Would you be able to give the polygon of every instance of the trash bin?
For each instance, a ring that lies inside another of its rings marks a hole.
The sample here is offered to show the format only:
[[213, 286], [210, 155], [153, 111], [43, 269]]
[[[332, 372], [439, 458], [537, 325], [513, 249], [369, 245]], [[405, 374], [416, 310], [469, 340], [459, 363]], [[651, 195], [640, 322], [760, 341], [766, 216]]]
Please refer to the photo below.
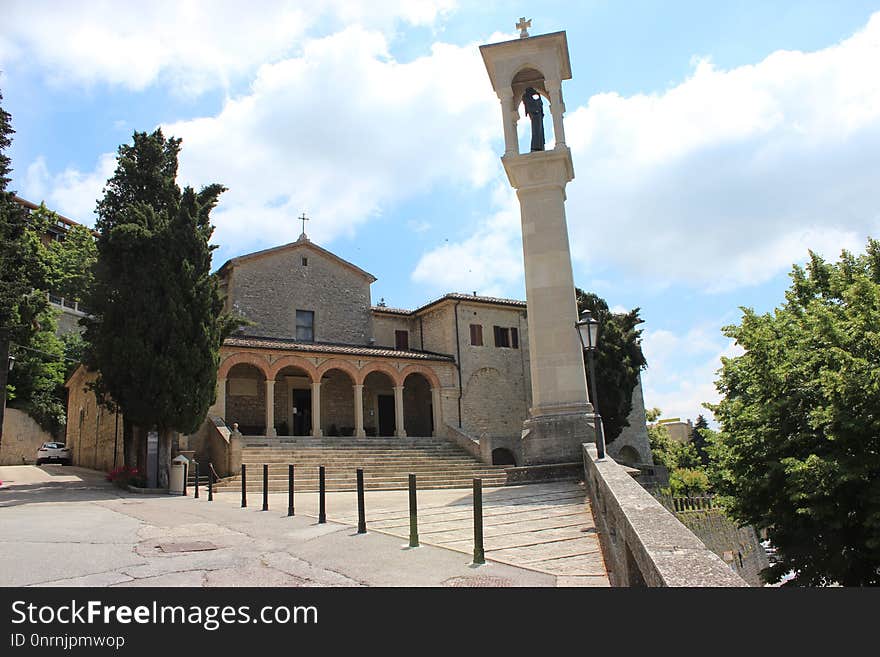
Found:
[[189, 461], [184, 455], [179, 455], [173, 459], [171, 463], [169, 483], [169, 494], [182, 495], [186, 495], [185, 486]]

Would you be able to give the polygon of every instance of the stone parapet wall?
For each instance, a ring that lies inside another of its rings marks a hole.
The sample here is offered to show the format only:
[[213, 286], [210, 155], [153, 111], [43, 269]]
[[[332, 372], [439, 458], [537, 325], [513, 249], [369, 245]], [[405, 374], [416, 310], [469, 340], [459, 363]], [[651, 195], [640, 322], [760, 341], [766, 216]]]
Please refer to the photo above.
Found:
[[583, 447], [585, 478], [612, 586], [744, 587], [749, 584], [735, 573], [693, 533], [634, 480], [623, 467], [610, 458], [598, 460], [595, 445], [586, 443]]
[[124, 464], [123, 453], [123, 418], [121, 413], [111, 412], [97, 403], [94, 393], [86, 387], [97, 378], [97, 373], [89, 373], [81, 366], [67, 382], [68, 393], [66, 443], [72, 452], [73, 463], [79, 466], [104, 471], [109, 471]]

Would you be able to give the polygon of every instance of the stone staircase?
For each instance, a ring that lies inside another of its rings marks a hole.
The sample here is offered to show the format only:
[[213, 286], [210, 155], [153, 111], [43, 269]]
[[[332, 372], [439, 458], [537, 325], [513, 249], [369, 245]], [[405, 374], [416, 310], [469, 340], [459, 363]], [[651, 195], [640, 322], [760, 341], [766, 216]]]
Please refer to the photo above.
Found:
[[[380, 490], [407, 489], [409, 472], [416, 474], [418, 489], [469, 488], [474, 478], [481, 478], [484, 487], [505, 485], [507, 481], [505, 466], [485, 465], [457, 446], [443, 439], [409, 437], [405, 438], [286, 437], [275, 439], [246, 438], [242, 451], [242, 462], [247, 468], [247, 491], [262, 491], [262, 464], [269, 464], [269, 492], [287, 491], [288, 464], [295, 465], [295, 491], [318, 491], [318, 467], [324, 465], [327, 491], [348, 491], [356, 489], [356, 469], [363, 468], [365, 489]], [[240, 474], [222, 480], [214, 486], [217, 491], [241, 490]]]

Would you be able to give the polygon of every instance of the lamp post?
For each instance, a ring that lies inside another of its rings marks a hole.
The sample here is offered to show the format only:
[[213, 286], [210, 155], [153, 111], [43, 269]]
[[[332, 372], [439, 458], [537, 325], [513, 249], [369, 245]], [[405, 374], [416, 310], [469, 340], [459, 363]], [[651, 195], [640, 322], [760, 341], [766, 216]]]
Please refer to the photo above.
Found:
[[596, 385], [595, 366], [595, 352], [597, 348], [599, 323], [591, 314], [590, 310], [584, 310], [579, 321], [575, 323], [582, 346], [587, 355], [589, 372], [590, 396], [593, 404], [597, 451], [599, 460], [605, 458], [604, 436], [600, 426], [601, 418], [598, 411], [598, 397]]

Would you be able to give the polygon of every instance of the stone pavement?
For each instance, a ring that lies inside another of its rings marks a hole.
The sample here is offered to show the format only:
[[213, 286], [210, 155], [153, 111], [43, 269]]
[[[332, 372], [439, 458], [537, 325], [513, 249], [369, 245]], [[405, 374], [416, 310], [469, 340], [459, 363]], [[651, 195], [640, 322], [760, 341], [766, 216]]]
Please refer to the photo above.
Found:
[[[483, 489], [484, 545], [486, 559], [556, 576], [557, 586], [610, 586], [589, 502], [583, 484], [572, 481]], [[473, 515], [471, 490], [450, 490], [423, 490], [417, 491], [420, 544], [447, 548], [473, 556]], [[368, 491], [364, 494], [368, 532], [380, 532], [409, 540], [408, 495], [406, 491]], [[327, 493], [327, 513], [330, 520], [357, 527], [357, 500], [354, 492]], [[317, 516], [318, 498], [316, 493], [297, 493], [295, 503], [297, 512]], [[270, 494], [270, 509], [287, 509], [287, 495]], [[224, 503], [240, 504], [240, 494], [223, 493]], [[248, 504], [262, 505], [261, 493], [249, 492]]]
[[[294, 518], [286, 518], [286, 496], [274, 495], [270, 512], [261, 512], [259, 495], [251, 495], [249, 509], [238, 508], [238, 498], [229, 492], [213, 501], [164, 495], [149, 496], [130, 494], [105, 483], [102, 474], [78, 468], [49, 465], [0, 467], [0, 479], [5, 483], [0, 493], [0, 586], [394, 586], [552, 586], [566, 582], [550, 573], [496, 562], [474, 567], [460, 550], [426, 544], [411, 550], [399, 536], [375, 531], [358, 536], [351, 526], [335, 521], [331, 514], [341, 509], [341, 500], [330, 499], [331, 521], [320, 526], [308, 514], [309, 501], [304, 494], [296, 500], [302, 508]], [[376, 512], [378, 500], [368, 495], [368, 502]], [[461, 497], [466, 491], [447, 491]]]

